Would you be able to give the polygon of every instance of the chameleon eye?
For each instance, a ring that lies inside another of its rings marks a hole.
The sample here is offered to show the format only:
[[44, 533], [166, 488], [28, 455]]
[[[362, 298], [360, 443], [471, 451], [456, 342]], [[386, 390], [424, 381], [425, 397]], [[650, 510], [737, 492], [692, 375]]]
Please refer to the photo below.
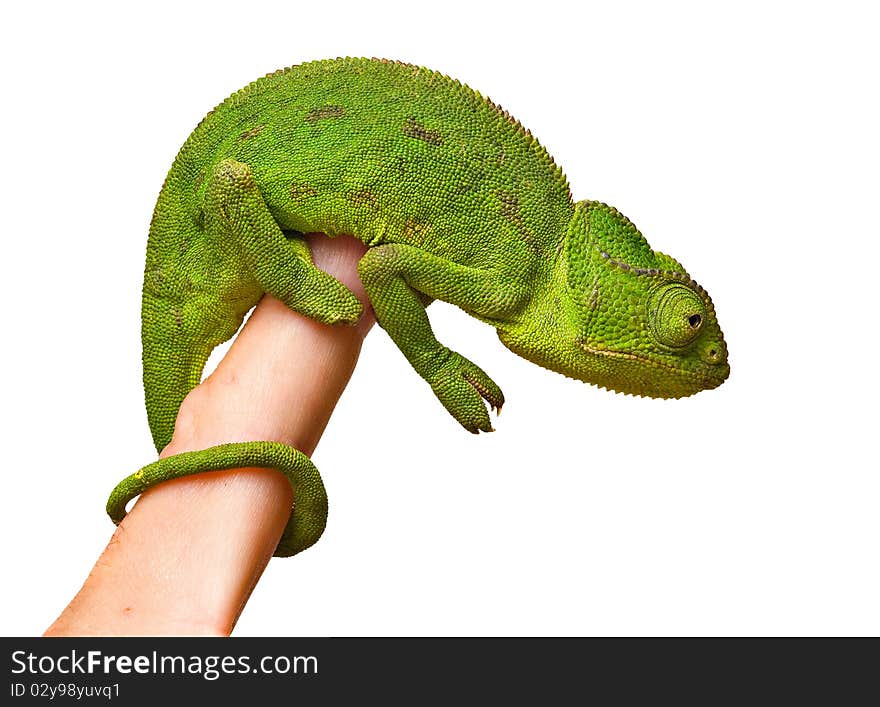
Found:
[[674, 283], [662, 286], [653, 292], [650, 298], [648, 308], [648, 318], [651, 330], [658, 342], [665, 346], [673, 348], [681, 348], [691, 343], [696, 337], [702, 325], [705, 313], [702, 301], [698, 295], [682, 284]]

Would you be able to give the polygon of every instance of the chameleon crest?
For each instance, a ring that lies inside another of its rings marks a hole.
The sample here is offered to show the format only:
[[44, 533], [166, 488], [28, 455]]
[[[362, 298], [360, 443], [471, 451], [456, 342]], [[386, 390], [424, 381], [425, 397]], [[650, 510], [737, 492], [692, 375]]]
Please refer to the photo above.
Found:
[[[710, 298], [674, 259], [652, 250], [633, 224], [613, 208], [591, 200], [574, 203], [564, 173], [528, 130], [492, 101], [447, 76], [412, 65], [383, 60], [339, 59], [304, 64], [271, 74], [233, 94], [205, 117], [178, 153], [160, 193], [150, 227], [143, 291], [142, 318], [144, 381], [148, 419], [157, 450], [169, 443], [181, 401], [198, 382], [212, 349], [235, 333], [247, 312], [268, 293], [298, 312], [326, 324], [355, 323], [362, 305], [346, 286], [314, 267], [303, 233], [351, 234], [370, 247], [359, 263], [359, 273], [380, 324], [453, 418], [471, 433], [491, 430], [487, 406], [500, 409], [505, 396], [483, 369], [435, 339], [424, 303], [441, 299], [494, 326], [505, 346], [529, 360], [572, 377], [621, 392], [656, 397], [680, 397], [720, 385], [728, 375], [727, 352]], [[305, 455], [277, 443], [255, 442], [232, 444], [162, 459], [123, 481], [112, 494], [107, 509], [117, 523], [125, 514], [125, 503], [150, 485], [175, 476], [236, 466], [269, 466], [284, 472], [295, 486], [297, 503], [277, 554], [297, 553], [318, 540], [326, 518], [326, 498], [316, 469]]]

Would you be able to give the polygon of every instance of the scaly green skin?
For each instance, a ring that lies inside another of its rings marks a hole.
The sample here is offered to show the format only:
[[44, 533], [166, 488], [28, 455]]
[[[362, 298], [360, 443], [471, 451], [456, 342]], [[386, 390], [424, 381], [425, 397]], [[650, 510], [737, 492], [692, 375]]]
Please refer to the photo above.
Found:
[[[634, 226], [615, 209], [591, 200], [573, 203], [565, 176], [531, 134], [502, 109], [457, 81], [423, 68], [385, 60], [341, 59], [302, 64], [267, 76], [237, 92], [206, 116], [181, 149], [162, 188], [151, 224], [143, 292], [143, 364], [148, 418], [157, 450], [169, 443], [181, 401], [198, 382], [212, 348], [231, 337], [264, 292], [276, 296], [296, 311], [325, 323], [355, 323], [362, 307], [348, 288], [314, 267], [302, 233], [353, 234], [369, 247], [358, 268], [379, 322], [452, 416], [471, 432], [492, 430], [485, 402], [499, 410], [504, 399], [499, 388], [478, 366], [436, 341], [424, 308], [433, 299], [443, 300], [496, 327], [501, 341], [514, 352], [546, 368], [616, 391], [655, 397], [680, 397], [720, 385], [729, 374], [726, 349], [710, 298], [674, 259], [652, 250]], [[235, 466], [277, 466], [278, 447], [255, 441], [167, 458], [123, 482], [111, 498], [111, 516], [121, 521], [126, 501], [150, 485], [173, 476]], [[315, 542], [325, 520], [297, 502], [285, 538], [308, 527]]]
[[273, 442], [248, 442], [220, 445], [201, 451], [183, 453], [156, 461], [123, 480], [112, 492], [107, 504], [107, 511], [113, 521], [119, 523], [126, 514], [125, 505], [133, 498], [151, 486], [163, 481], [205, 471], [250, 467], [278, 469], [286, 476], [295, 490], [296, 512], [306, 522], [288, 523], [275, 551], [275, 556], [291, 556], [316, 543], [325, 528], [327, 515], [327, 497], [318, 471], [306, 455], [286, 445]]

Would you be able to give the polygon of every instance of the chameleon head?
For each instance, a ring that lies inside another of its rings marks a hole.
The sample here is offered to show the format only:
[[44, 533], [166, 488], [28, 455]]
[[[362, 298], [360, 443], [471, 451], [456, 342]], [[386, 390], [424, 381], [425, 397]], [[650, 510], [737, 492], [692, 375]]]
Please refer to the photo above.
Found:
[[567, 235], [564, 254], [553, 274], [553, 295], [535, 302], [524, 324], [499, 333], [503, 342], [515, 352], [552, 370], [619, 392], [652, 397], [677, 398], [719, 386], [729, 375], [726, 346], [709, 294], [688, 276], [681, 264], [665, 254], [653, 251], [634, 225], [617, 210], [599, 202], [578, 202]]

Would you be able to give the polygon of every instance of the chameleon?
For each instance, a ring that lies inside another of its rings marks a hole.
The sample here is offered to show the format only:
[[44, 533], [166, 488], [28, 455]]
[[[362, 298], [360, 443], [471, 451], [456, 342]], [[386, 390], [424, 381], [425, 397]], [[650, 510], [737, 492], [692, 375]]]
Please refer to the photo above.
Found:
[[[380, 325], [453, 418], [471, 433], [492, 431], [489, 408], [499, 412], [505, 399], [500, 388], [481, 368], [435, 339], [425, 307], [439, 299], [494, 327], [503, 346], [546, 369], [617, 392], [659, 398], [679, 398], [719, 386], [729, 375], [726, 344], [710, 297], [676, 259], [652, 249], [634, 224], [614, 208], [596, 200], [574, 201], [564, 172], [529, 130], [493, 101], [446, 75], [411, 64], [379, 59], [343, 58], [302, 63], [267, 75], [232, 94], [201, 121], [175, 157], [158, 198], [150, 225], [142, 294], [142, 358], [146, 408], [153, 441], [160, 452], [171, 439], [178, 410], [187, 393], [198, 385], [211, 350], [234, 335], [246, 314], [267, 293], [297, 312], [325, 324], [354, 324], [363, 306], [346, 286], [314, 266], [304, 233], [351, 234], [368, 246], [357, 267]], [[274, 554], [290, 556], [316, 543], [327, 522], [327, 498], [319, 473], [306, 455], [281, 443], [256, 441], [227, 444], [159, 459], [124, 480], [112, 491], [106, 510], [117, 524], [124, 518], [128, 501], [150, 486], [182, 475], [239, 467], [275, 468], [285, 474], [294, 488], [294, 508]]]

